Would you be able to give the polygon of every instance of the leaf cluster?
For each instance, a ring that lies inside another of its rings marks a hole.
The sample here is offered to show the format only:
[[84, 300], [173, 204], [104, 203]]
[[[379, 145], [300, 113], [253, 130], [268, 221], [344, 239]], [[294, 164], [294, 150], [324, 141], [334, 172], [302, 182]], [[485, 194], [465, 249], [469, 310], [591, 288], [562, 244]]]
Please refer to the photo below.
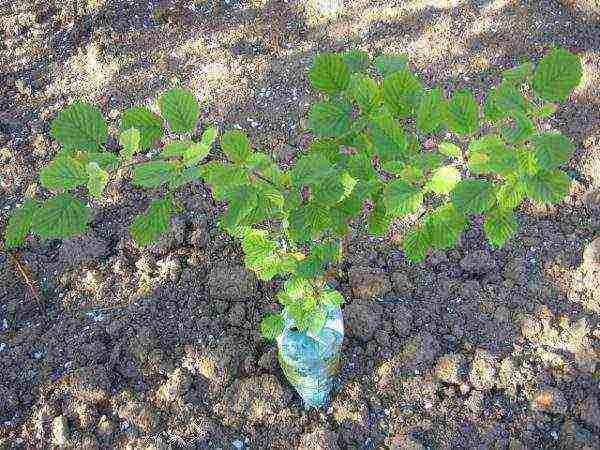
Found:
[[[194, 136], [201, 110], [191, 91], [173, 88], [158, 99], [160, 115], [144, 107], [129, 108], [121, 117], [118, 154], [106, 150], [109, 129], [98, 107], [78, 102], [60, 112], [51, 125], [53, 137], [63, 145], [59, 155], [39, 173], [42, 186], [57, 194], [42, 202], [29, 200], [11, 216], [6, 232], [6, 248], [21, 246], [30, 231], [42, 238], [66, 238], [86, 231], [92, 215], [89, 207], [78, 198], [85, 193], [100, 199], [115, 171], [129, 171], [134, 185], [162, 193], [131, 225], [129, 231], [139, 245], [151, 244], [167, 231], [176, 208], [172, 194], [191, 181], [203, 179], [212, 189], [215, 199], [228, 205], [220, 224], [242, 244], [246, 266], [264, 281], [280, 275], [288, 279], [278, 297], [300, 330], [318, 331], [325, 322], [328, 310], [344, 302], [340, 293], [327, 287], [328, 268], [341, 260], [342, 244], [351, 223], [362, 223], [371, 235], [385, 235], [394, 219], [415, 216], [417, 225], [405, 235], [403, 250], [412, 261], [424, 260], [430, 250], [454, 247], [474, 215], [485, 215], [484, 230], [493, 246], [502, 246], [519, 230], [515, 211], [525, 199], [547, 204], [559, 203], [569, 191], [570, 179], [559, 167], [570, 159], [575, 147], [558, 132], [540, 131], [541, 122], [557, 109], [556, 101], [565, 101], [582, 78], [581, 60], [564, 49], [554, 49], [536, 65], [527, 62], [502, 74], [502, 78], [481, 103], [470, 90], [456, 91], [449, 98], [441, 88], [429, 88], [410, 70], [407, 57], [385, 55], [371, 60], [367, 54], [355, 51], [341, 54], [326, 53], [317, 56], [309, 72], [310, 83], [323, 97], [309, 109], [308, 123], [314, 139], [289, 170], [282, 170], [270, 154], [254, 148], [246, 135], [237, 129], [226, 131], [218, 138], [218, 129], [209, 126], [198, 138]], [[264, 336], [274, 339], [284, 327], [282, 315], [266, 316], [261, 327]], [[139, 156], [165, 137], [167, 128], [172, 136], [152, 160]], [[421, 143], [448, 133], [455, 139], [439, 141], [432, 150]]]

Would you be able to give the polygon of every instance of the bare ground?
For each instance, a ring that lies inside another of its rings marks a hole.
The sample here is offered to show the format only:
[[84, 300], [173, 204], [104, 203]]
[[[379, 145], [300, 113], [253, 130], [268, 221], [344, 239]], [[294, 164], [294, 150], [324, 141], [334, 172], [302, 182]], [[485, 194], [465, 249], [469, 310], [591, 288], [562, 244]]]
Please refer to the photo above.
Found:
[[329, 406], [319, 411], [305, 411], [280, 372], [273, 348], [256, 333], [261, 316], [275, 308], [276, 283], [258, 283], [241, 268], [241, 250], [216, 228], [219, 209], [201, 182], [185, 189], [179, 196], [189, 211], [174, 222], [173, 232], [159, 244], [143, 251], [135, 247], [125, 228], [151, 199], [132, 187], [128, 179], [114, 180], [105, 199], [93, 204], [96, 214], [90, 234], [80, 239], [40, 243], [32, 238], [20, 256], [46, 297], [41, 311], [12, 260], [0, 253], [0, 448], [50, 448], [55, 441], [75, 448], [438, 449], [600, 448], [600, 353], [600, 272], [589, 243], [599, 234], [600, 209], [590, 193], [600, 188], [600, 27], [595, 2], [443, 0], [383, 2], [347, 1], [343, 15], [330, 21], [309, 15], [300, 4], [277, 1], [180, 2], [97, 1], [79, 9], [31, 1], [0, 7], [4, 38], [0, 44], [0, 228], [4, 228], [9, 212], [26, 197], [48, 195], [36, 183], [36, 173], [58, 151], [47, 130], [55, 112], [76, 98], [99, 103], [116, 127], [121, 109], [151, 101], [178, 82], [191, 88], [203, 103], [204, 123], [235, 124], [248, 131], [258, 146], [288, 158], [308, 141], [300, 124], [312, 99], [304, 73], [317, 51], [360, 48], [372, 54], [406, 52], [414, 68], [428, 84], [441, 83], [447, 91], [467, 87], [481, 96], [500, 71], [526, 58], [539, 59], [551, 45], [563, 45], [582, 56], [585, 71], [582, 85], [548, 125], [571, 137], [579, 149], [568, 167], [575, 179], [570, 197], [558, 208], [544, 209], [526, 204], [518, 214], [523, 230], [508, 247], [495, 251], [486, 244], [479, 224], [467, 232], [458, 249], [431, 255], [425, 263], [414, 266], [405, 259], [395, 238], [372, 241], [355, 234], [337, 280], [346, 300], [345, 366]]

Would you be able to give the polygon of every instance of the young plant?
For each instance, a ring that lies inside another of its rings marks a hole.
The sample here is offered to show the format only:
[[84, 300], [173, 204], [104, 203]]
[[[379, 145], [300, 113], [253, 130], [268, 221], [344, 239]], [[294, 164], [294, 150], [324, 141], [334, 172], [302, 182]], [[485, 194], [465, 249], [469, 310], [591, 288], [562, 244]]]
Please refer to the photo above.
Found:
[[[191, 92], [174, 88], [159, 99], [162, 118], [145, 108], [131, 108], [123, 113], [119, 143], [123, 146], [118, 156], [105, 150], [108, 129], [99, 109], [79, 102], [63, 110], [52, 123], [52, 135], [64, 146], [56, 158], [40, 174], [42, 186], [58, 194], [41, 203], [29, 199], [11, 218], [6, 232], [6, 248], [20, 246], [31, 231], [44, 239], [68, 237], [85, 232], [92, 216], [90, 208], [72, 193], [85, 185], [90, 195], [100, 198], [113, 170], [130, 168], [135, 185], [152, 190], [166, 185], [169, 193], [152, 203], [130, 226], [131, 234], [140, 246], [154, 242], [167, 231], [176, 208], [172, 193], [190, 181], [202, 179], [213, 188], [214, 199], [228, 203], [221, 225], [241, 242], [247, 267], [263, 281], [278, 276], [287, 278], [277, 298], [288, 311], [300, 331], [319, 331], [326, 322], [328, 309], [343, 304], [343, 295], [328, 286], [329, 268], [342, 258], [342, 241], [348, 235], [350, 222], [363, 223], [370, 235], [386, 235], [392, 220], [412, 215], [417, 225], [404, 237], [403, 250], [412, 261], [422, 261], [432, 249], [445, 249], [455, 246], [473, 215], [485, 215], [484, 230], [493, 246], [502, 246], [519, 228], [514, 212], [526, 198], [541, 204], [558, 204], [570, 190], [570, 179], [559, 167], [570, 159], [575, 147], [558, 132], [539, 131], [540, 121], [552, 115], [558, 107], [554, 102], [565, 101], [580, 81], [583, 72], [579, 58], [562, 49], [554, 49], [535, 66], [530, 61], [503, 73], [501, 82], [490, 91], [482, 108], [471, 91], [457, 91], [448, 100], [441, 88], [426, 89], [402, 56], [381, 56], [372, 61], [362, 52], [317, 55], [308, 77], [314, 89], [322, 93], [324, 98], [310, 109], [308, 122], [315, 139], [290, 170], [282, 170], [268, 153], [255, 150], [244, 133], [233, 129], [221, 135], [219, 151], [212, 149], [218, 130], [208, 127], [197, 142], [189, 138], [198, 121], [199, 107]], [[183, 136], [168, 142], [160, 154], [148, 162], [134, 162], [134, 156], [164, 136], [165, 120], [173, 133]], [[265, 317], [260, 329], [266, 338], [274, 339], [283, 330], [284, 318], [278, 313]], [[456, 139], [452, 142], [443, 139], [434, 149], [424, 149], [420, 142], [449, 130]]]

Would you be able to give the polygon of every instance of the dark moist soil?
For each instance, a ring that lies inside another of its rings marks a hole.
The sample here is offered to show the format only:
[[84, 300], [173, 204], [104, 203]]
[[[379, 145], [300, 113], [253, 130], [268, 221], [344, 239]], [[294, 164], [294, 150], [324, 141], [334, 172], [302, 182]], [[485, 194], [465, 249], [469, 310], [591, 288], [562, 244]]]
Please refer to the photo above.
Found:
[[191, 184], [178, 195], [188, 211], [173, 220], [173, 231], [158, 244], [146, 249], [137, 249], [126, 230], [134, 215], [144, 210], [152, 197], [131, 187], [130, 179], [112, 180], [104, 200], [92, 204], [96, 215], [88, 235], [64, 242], [30, 239], [19, 256], [44, 298], [40, 307], [13, 260], [0, 253], [0, 448], [52, 448], [53, 443], [73, 448], [174, 449], [180, 448], [329, 449], [599, 449], [600, 245], [597, 237], [600, 221], [600, 28], [593, 1], [404, 1], [381, 3], [348, 0], [342, 16], [327, 22], [295, 2], [230, 0], [219, 3], [152, 1], [118, 2], [97, 0], [53, 6], [53, 2], [22, 1], [1, 6], [0, 89], [0, 228], [4, 229], [9, 213], [28, 196], [48, 196], [36, 183], [36, 173], [59, 149], [49, 136], [49, 124], [57, 111], [76, 98], [99, 104], [111, 120], [111, 149], [120, 109], [149, 102], [174, 83], [189, 86], [203, 103], [203, 123], [238, 125], [251, 135], [256, 145], [288, 161], [308, 140], [300, 125], [311, 99], [305, 73], [312, 57], [319, 51], [359, 48], [374, 54], [404, 52], [427, 85], [440, 84], [448, 91], [469, 87], [481, 98], [500, 71], [528, 58], [538, 60], [551, 45], [562, 45], [581, 55], [585, 69], [583, 84], [547, 125], [574, 140], [578, 150], [566, 168], [575, 180], [569, 199], [554, 209], [527, 204], [518, 212], [522, 231], [506, 248], [492, 249], [485, 241], [478, 218], [455, 249], [433, 254], [422, 264], [410, 264], [399, 249], [399, 236], [374, 241], [354, 233], [337, 282], [346, 299], [345, 316], [344, 367], [330, 403], [320, 410], [306, 411], [280, 372], [274, 347], [262, 340], [256, 331], [263, 314], [279, 309], [274, 300], [279, 282], [259, 283], [242, 268], [240, 247], [217, 229], [219, 209], [202, 183]]

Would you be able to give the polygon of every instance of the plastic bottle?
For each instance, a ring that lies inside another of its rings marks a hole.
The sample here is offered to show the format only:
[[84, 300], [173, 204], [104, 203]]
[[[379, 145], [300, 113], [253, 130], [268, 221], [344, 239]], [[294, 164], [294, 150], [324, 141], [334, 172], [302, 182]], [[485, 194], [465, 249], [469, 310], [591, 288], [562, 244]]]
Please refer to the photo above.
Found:
[[341, 309], [337, 307], [329, 310], [327, 321], [321, 331], [316, 334], [309, 332], [300, 332], [294, 329], [294, 323], [285, 308], [283, 312], [285, 327], [277, 340], [279, 362], [287, 379], [291, 383], [302, 398], [305, 405], [309, 407], [319, 407], [324, 405], [341, 366], [341, 355], [340, 351], [344, 334]]

